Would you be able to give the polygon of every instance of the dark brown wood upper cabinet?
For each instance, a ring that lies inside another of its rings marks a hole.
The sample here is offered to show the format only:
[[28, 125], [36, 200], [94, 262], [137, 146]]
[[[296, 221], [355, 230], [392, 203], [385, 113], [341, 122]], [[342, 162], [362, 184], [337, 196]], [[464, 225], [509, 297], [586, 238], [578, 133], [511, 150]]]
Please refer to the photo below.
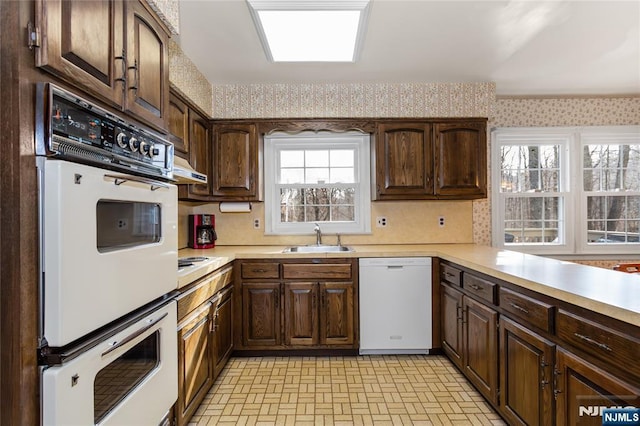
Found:
[[180, 97], [172, 92], [170, 92], [169, 104], [167, 116], [168, 120], [169, 139], [174, 145], [176, 155], [185, 156], [188, 160], [189, 144], [189, 107]]
[[377, 199], [397, 199], [433, 197], [433, 150], [431, 140], [431, 125], [427, 123], [415, 122], [407, 122], [405, 123], [381, 123], [377, 126], [375, 151], [376, 163], [376, 180], [375, 191]]
[[486, 198], [486, 122], [456, 122], [454, 123], [438, 123], [434, 124], [435, 142], [435, 195], [439, 198]]
[[209, 181], [205, 184], [197, 184], [181, 185], [179, 189], [179, 199], [189, 199], [206, 201], [211, 200], [211, 190], [212, 168], [211, 154], [212, 150], [210, 131], [208, 121], [193, 110], [189, 110], [189, 129], [189, 151], [190, 165], [199, 172], [207, 175]]
[[139, 1], [106, 0], [96, 1], [70, 0], [37, 0], [36, 5], [36, 18], [41, 34], [41, 45], [36, 50], [36, 65], [54, 74], [75, 86], [121, 110], [129, 112], [145, 123], [161, 131], [166, 129], [166, 116], [169, 100], [168, 49], [168, 31], [145, 5]]
[[398, 121], [378, 122], [375, 138], [375, 172], [374, 199], [379, 200], [450, 199], [473, 199], [486, 197], [486, 119], [467, 119], [438, 122], [429, 120], [400, 122]]
[[213, 160], [212, 191], [213, 199], [217, 201], [258, 201], [261, 197], [259, 182], [260, 165], [259, 160], [259, 141], [256, 124], [213, 124]]

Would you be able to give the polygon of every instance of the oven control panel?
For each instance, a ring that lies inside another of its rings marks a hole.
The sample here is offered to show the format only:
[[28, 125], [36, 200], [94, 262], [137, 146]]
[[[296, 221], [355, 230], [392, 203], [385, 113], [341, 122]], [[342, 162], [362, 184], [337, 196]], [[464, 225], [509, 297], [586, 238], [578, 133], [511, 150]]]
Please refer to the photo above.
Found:
[[39, 87], [41, 94], [39, 98], [42, 104], [40, 113], [42, 129], [42, 136], [37, 153], [95, 165], [106, 168], [119, 170], [138, 175], [163, 178], [169, 181], [172, 177], [173, 163], [173, 145], [158, 134], [127, 121], [75, 95], [52, 84], [47, 84]]

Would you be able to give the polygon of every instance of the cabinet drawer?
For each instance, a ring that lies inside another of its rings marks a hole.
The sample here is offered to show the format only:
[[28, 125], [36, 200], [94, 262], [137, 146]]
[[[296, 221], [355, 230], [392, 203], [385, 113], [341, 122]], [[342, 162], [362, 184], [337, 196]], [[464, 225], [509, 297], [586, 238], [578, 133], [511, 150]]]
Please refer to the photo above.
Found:
[[489, 302], [495, 305], [496, 299], [496, 294], [497, 286], [496, 284], [466, 273], [465, 273], [463, 277], [463, 288], [467, 290], [471, 294]]
[[232, 282], [232, 266], [219, 272], [215, 272], [210, 276], [203, 279], [194, 287], [181, 294], [177, 298], [177, 304], [178, 322], [182, 319], [189, 313], [216, 294], [220, 290], [228, 285]]
[[577, 315], [559, 309], [556, 318], [556, 333], [559, 338], [573, 346], [601, 359], [609, 364], [619, 366], [635, 376], [640, 377], [640, 364], [638, 360], [640, 356], [640, 338], [625, 334], [602, 325], [595, 323]]
[[245, 279], [279, 279], [279, 263], [256, 263], [252, 262], [250, 263], [242, 263], [241, 270], [241, 277]]
[[446, 281], [459, 286], [461, 285], [461, 281], [462, 271], [458, 269], [445, 264], [441, 264], [441, 270], [440, 274], [443, 281]]
[[351, 279], [352, 273], [350, 264], [283, 264], [283, 279], [309, 279], [315, 281], [325, 279]]
[[505, 288], [501, 287], [499, 290], [499, 304], [501, 308], [514, 316], [522, 319], [532, 325], [548, 332], [552, 332], [552, 326], [554, 307]]

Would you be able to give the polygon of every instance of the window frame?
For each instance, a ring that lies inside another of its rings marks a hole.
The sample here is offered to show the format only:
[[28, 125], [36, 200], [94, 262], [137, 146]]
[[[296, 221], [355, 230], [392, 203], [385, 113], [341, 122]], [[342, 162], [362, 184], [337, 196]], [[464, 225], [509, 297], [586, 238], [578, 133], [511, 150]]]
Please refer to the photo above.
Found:
[[[328, 149], [353, 148], [355, 152], [354, 158], [355, 216], [355, 222], [319, 222], [323, 233], [330, 234], [371, 234], [370, 144], [371, 134], [356, 131], [340, 132], [342, 133], [306, 131], [294, 134], [282, 132], [275, 132], [264, 136], [264, 159], [265, 201], [265, 235], [305, 235], [312, 234], [316, 222], [300, 222], [288, 223], [280, 221], [280, 195], [278, 189], [277, 180], [279, 168], [279, 153], [288, 147], [299, 149]], [[338, 183], [336, 187], [345, 185]]]
[[[587, 242], [587, 197], [595, 192], [584, 190], [582, 152], [585, 145], [605, 144], [605, 140], [610, 142], [617, 141], [616, 145], [640, 143], [640, 126], [587, 126], [589, 127], [507, 128], [496, 128], [492, 132], [491, 165], [492, 187], [491, 191], [492, 223], [492, 246], [499, 248], [536, 254], [559, 255], [599, 255], [612, 256], [637, 254], [640, 249], [640, 243], [611, 243], [595, 244]], [[500, 148], [504, 145], [526, 145], [527, 141], [537, 143], [547, 142], [551, 144], [558, 139], [564, 139], [564, 158], [560, 158], [560, 172], [565, 180], [560, 193], [566, 195], [564, 208], [565, 238], [564, 244], [543, 245], [535, 243], [515, 245], [505, 243], [504, 238], [505, 224], [504, 220], [505, 198], [513, 193], [500, 193], [501, 170]], [[640, 195], [640, 192], [628, 191], [623, 195]], [[613, 191], [601, 193], [605, 195]]]

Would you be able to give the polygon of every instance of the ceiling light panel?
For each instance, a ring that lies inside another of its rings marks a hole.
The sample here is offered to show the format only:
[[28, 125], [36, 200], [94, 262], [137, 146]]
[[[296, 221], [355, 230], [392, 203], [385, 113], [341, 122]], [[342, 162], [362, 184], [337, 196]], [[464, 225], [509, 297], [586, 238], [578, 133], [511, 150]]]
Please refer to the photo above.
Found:
[[366, 28], [370, 1], [329, 1], [311, 0], [305, 1], [295, 0], [247, 0], [249, 8], [268, 59], [275, 62], [355, 62], [358, 58]]

